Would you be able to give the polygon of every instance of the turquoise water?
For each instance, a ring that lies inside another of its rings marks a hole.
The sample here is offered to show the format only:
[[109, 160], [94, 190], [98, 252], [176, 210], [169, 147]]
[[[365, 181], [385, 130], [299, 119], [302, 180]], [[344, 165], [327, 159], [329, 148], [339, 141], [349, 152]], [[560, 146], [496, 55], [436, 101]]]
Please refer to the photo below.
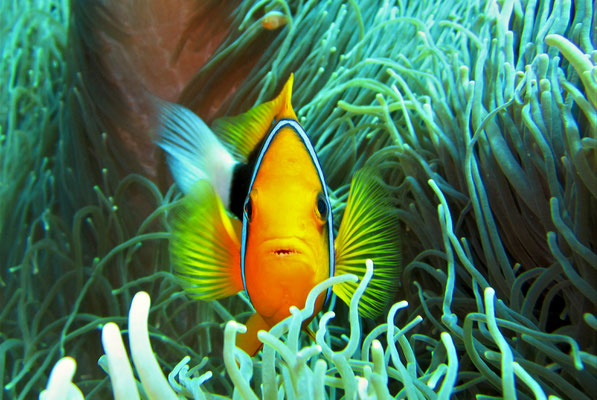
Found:
[[[171, 15], [148, 6], [141, 12], [99, 8], [90, 3], [43, 0], [1, 3], [0, 176], [0, 399], [35, 398], [46, 387], [52, 366], [65, 355], [77, 360], [72, 381], [87, 398], [110, 398], [113, 384], [97, 362], [104, 352], [100, 331], [109, 321], [119, 325], [129, 355], [128, 314], [133, 295], [142, 290], [150, 294], [149, 338], [161, 369], [166, 375], [187, 355], [191, 366], [200, 365], [196, 378], [210, 370], [213, 375], [199, 385], [203, 391], [230, 397], [246, 388], [265, 398], [279, 389], [289, 398], [323, 393], [328, 398], [357, 395], [439, 398], [472, 396], [591, 398], [597, 382], [596, 322], [597, 99], [594, 4], [590, 1], [452, 1], [246, 2], [221, 8], [211, 2], [198, 11], [180, 6]], [[341, 220], [352, 174], [364, 165], [377, 167], [391, 193], [401, 220], [403, 261], [399, 290], [393, 294], [396, 305], [377, 321], [363, 319], [358, 327], [341, 302], [331, 302], [337, 316], [319, 315], [310, 327], [320, 334], [315, 343], [292, 326], [269, 332], [287, 347], [272, 340], [253, 361], [240, 357], [241, 375], [234, 375], [235, 363], [224, 365], [233, 348], [224, 332], [228, 320], [245, 321], [251, 310], [239, 296], [212, 303], [188, 299], [172, 274], [168, 253], [169, 215], [181, 197], [152, 142], [144, 112], [145, 89], [188, 106], [210, 123], [215, 117], [240, 113], [273, 97], [292, 71], [295, 75], [293, 105], [318, 154], [331, 191], [335, 221]], [[150, 25], [158, 19], [180, 21], [178, 32], [192, 39], [155, 41], [156, 48], [147, 47], [138, 36], [151, 38]], [[273, 9], [287, 16], [285, 24], [273, 30], [264, 29], [260, 19]], [[190, 56], [204, 47], [217, 51], [207, 64]], [[291, 368], [301, 347], [307, 364]], [[206, 16], [197, 28], [189, 19], [195, 12]], [[142, 377], [146, 363], [133, 369]]]

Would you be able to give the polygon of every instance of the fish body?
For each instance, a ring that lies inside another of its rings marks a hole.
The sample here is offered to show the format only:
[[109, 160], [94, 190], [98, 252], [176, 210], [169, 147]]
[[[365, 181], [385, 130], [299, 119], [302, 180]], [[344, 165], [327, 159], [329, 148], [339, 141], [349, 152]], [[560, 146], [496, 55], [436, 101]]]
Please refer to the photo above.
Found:
[[[364, 275], [366, 258], [372, 258], [376, 265], [375, 275], [361, 303], [360, 314], [371, 317], [380, 314], [397, 285], [400, 262], [400, 248], [398, 224], [389, 194], [370, 169], [360, 170], [354, 177], [342, 223], [335, 239], [331, 205], [323, 172], [315, 151], [306, 133], [298, 122], [291, 104], [292, 74], [278, 97], [241, 115], [217, 120], [210, 129], [193, 113], [177, 105], [165, 104], [158, 143], [168, 154], [168, 162], [174, 178], [186, 195], [173, 223], [171, 246], [172, 262], [181, 282], [193, 296], [205, 300], [221, 298], [244, 290], [256, 311], [247, 322], [248, 333], [239, 336], [238, 345], [252, 356], [262, 347], [256, 336], [258, 330], [270, 328], [288, 316], [290, 306], [303, 307], [311, 288], [334, 274], [349, 273]], [[348, 303], [357, 285], [351, 282], [335, 286], [333, 291]], [[320, 311], [331, 294], [331, 289], [317, 298], [314, 315]]]
[[[327, 212], [329, 205], [324, 181], [317, 160], [313, 161], [304, 139], [302, 129], [295, 120], [283, 119], [278, 122], [263, 145], [244, 206], [241, 254], [241, 271], [248, 296], [257, 312], [271, 325], [286, 317], [290, 306], [303, 304], [310, 290], [316, 285], [330, 276], [330, 267], [333, 263], [333, 243], [331, 214]], [[319, 298], [318, 306], [324, 302]], [[272, 298], [278, 299], [273, 303]], [[320, 208], [324, 211], [322, 216]]]

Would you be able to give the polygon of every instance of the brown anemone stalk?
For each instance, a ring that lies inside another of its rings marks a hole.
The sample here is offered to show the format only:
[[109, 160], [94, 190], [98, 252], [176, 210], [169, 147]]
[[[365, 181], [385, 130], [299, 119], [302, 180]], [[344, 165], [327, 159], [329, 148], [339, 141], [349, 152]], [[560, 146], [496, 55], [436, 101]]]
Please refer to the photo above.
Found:
[[69, 62], [71, 85], [74, 89], [67, 105], [67, 123], [76, 142], [85, 141], [89, 152], [78, 157], [89, 158], [77, 166], [88, 169], [96, 182], [102, 182], [98, 172], [105, 168], [116, 178], [136, 171], [155, 181], [165, 170], [156, 146], [151, 139], [156, 117], [152, 96], [174, 102], [181, 102], [180, 97], [184, 90], [188, 106], [205, 120], [210, 121], [247, 75], [263, 51], [258, 50], [222, 70], [211, 70], [212, 79], [204, 79], [197, 83], [193, 78], [209, 60], [235, 29], [231, 29], [232, 15], [237, 2], [174, 0], [121, 1], [73, 0], [69, 41], [72, 58]]

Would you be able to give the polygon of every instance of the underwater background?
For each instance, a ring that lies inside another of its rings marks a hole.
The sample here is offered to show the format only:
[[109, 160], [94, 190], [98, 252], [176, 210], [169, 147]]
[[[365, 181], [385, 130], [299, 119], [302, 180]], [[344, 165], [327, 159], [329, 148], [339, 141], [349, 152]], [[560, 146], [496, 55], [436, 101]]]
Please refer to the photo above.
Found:
[[[186, 355], [193, 370], [172, 389], [183, 398], [237, 397], [336, 398], [534, 398], [591, 399], [597, 391], [597, 57], [595, 48], [597, 9], [592, 0], [312, 1], [171, 2], [172, 14], [157, 12], [167, 1], [130, 2], [102, 1], [1, 1], [0, 6], [0, 380], [0, 399], [36, 398], [46, 386], [53, 365], [65, 355], [77, 359], [73, 382], [87, 398], [112, 398], [110, 378], [97, 363], [102, 354], [101, 328], [108, 322], [116, 322], [128, 344], [128, 310], [134, 295], [141, 290], [150, 295], [149, 338], [162, 371], [167, 375]], [[225, 365], [224, 342], [232, 352], [228, 320], [244, 321], [251, 311], [241, 297], [211, 302], [190, 301], [172, 274], [168, 254], [169, 214], [181, 198], [147, 129], [152, 119], [143, 115], [145, 90], [189, 107], [209, 123], [217, 116], [237, 114], [272, 98], [292, 71], [295, 75], [293, 105], [318, 154], [331, 190], [335, 216], [343, 213], [352, 173], [364, 165], [377, 167], [391, 191], [401, 220], [402, 267], [394, 304], [380, 321], [358, 320], [338, 301], [332, 314], [319, 315], [313, 323], [319, 348], [308, 338], [294, 336], [292, 326], [273, 332], [263, 353], [252, 360]], [[170, 51], [164, 57], [148, 53], [131, 32], [143, 32], [160, 14], [163, 19], [187, 18], [173, 39], [157, 43]], [[270, 13], [281, 17], [279, 26], [262, 23]], [[208, 55], [192, 58], [205, 47]]]

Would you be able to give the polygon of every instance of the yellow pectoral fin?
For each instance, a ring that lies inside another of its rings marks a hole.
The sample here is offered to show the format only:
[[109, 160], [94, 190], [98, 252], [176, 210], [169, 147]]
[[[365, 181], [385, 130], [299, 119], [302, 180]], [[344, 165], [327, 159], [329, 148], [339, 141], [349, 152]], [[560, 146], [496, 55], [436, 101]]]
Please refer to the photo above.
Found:
[[[359, 303], [359, 314], [372, 319], [381, 313], [397, 288], [401, 263], [401, 249], [399, 223], [396, 211], [392, 204], [390, 193], [381, 183], [375, 173], [369, 169], [360, 169], [353, 178], [346, 208], [335, 243], [335, 275], [349, 273], [356, 274], [361, 280], [366, 271], [365, 260], [372, 259], [375, 266], [374, 275]], [[359, 283], [347, 282], [333, 286], [333, 291], [348, 305]]]
[[258, 313], [254, 313], [245, 324], [247, 328], [247, 332], [243, 334], [238, 334], [236, 340], [236, 346], [251, 356], [255, 356], [261, 348], [263, 344], [257, 337], [258, 331], [263, 330], [269, 331], [270, 327]]
[[240, 267], [240, 244], [238, 233], [242, 229], [240, 221], [233, 217], [229, 217], [220, 199], [215, 192], [214, 188], [205, 180], [199, 180], [191, 192], [185, 196], [181, 208], [177, 210], [173, 221], [172, 236], [170, 244], [171, 255], [175, 271], [184, 287], [192, 296], [205, 300], [212, 300], [232, 295], [243, 290]]
[[274, 119], [289, 118], [296, 118], [290, 102], [292, 91], [293, 76], [292, 73], [279, 95], [273, 100], [259, 105], [244, 113], [239, 115], [220, 118], [214, 121], [211, 128], [227, 147], [230, 152], [234, 155], [236, 159], [242, 162], [246, 162], [251, 153], [270, 130]]
[[315, 344], [316, 342], [316, 334], [308, 325], [304, 327], [304, 331], [311, 339]]

